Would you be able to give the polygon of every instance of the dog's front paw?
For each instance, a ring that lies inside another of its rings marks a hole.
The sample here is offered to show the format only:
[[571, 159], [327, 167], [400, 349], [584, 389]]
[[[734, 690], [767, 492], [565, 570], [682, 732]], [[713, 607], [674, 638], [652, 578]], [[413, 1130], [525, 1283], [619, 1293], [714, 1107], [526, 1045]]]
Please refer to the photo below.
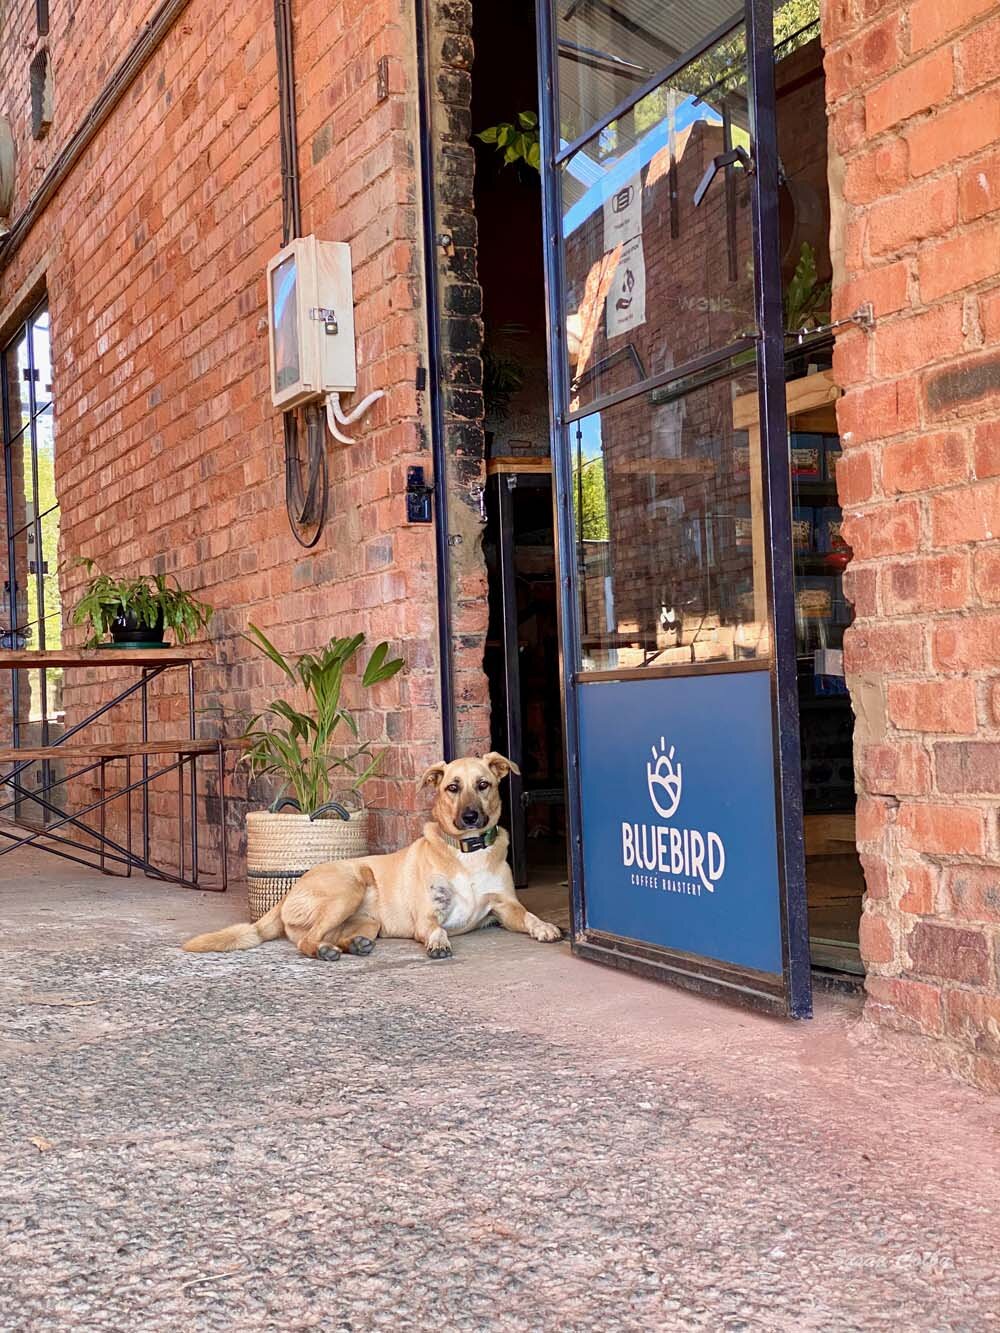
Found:
[[449, 958], [453, 955], [447, 933], [442, 929], [436, 929], [429, 937], [426, 944], [426, 952], [431, 959], [437, 960]]
[[334, 945], [323, 944], [318, 947], [316, 955], [321, 961], [336, 961], [340, 959], [342, 955], [342, 951]]
[[367, 956], [371, 954], [375, 947], [375, 939], [361, 935], [354, 935], [346, 946], [348, 952], [357, 956]]
[[529, 935], [538, 942], [554, 942], [562, 939], [563, 932], [558, 926], [534, 917], [529, 927]]

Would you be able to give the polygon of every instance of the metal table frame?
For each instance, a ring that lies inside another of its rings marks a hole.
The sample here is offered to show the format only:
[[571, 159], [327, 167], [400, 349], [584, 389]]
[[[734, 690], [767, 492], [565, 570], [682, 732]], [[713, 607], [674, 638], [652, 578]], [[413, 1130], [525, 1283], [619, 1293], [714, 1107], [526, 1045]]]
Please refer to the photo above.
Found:
[[[225, 741], [200, 742], [195, 735], [195, 665], [205, 654], [191, 649], [139, 650], [125, 648], [104, 650], [0, 651], [0, 670], [10, 671], [15, 680], [17, 671], [59, 667], [138, 667], [141, 676], [46, 746], [23, 748], [48, 751], [58, 759], [60, 747], [82, 759], [80, 748], [92, 751], [82, 766], [32, 791], [17, 779], [33, 764], [48, 762], [35, 756], [16, 763], [12, 771], [0, 775], [0, 787], [9, 787], [13, 797], [0, 806], [0, 817], [23, 801], [31, 801], [56, 818], [54, 823], [21, 835], [0, 824], [0, 835], [8, 844], [0, 847], [0, 856], [28, 845], [111, 875], [108, 864], [125, 865], [125, 876], [137, 869], [152, 877], [197, 888], [225, 891], [228, 880], [226, 846]], [[149, 743], [149, 685], [164, 672], [181, 667], [187, 669], [188, 737], [164, 742], [160, 753], [176, 755], [172, 763], [151, 766], [152, 753], [131, 754], [129, 744], [101, 743], [79, 748], [68, 744], [75, 736], [138, 693], [142, 743]], [[216, 757], [219, 785], [220, 883], [203, 883], [199, 861], [197, 758], [207, 755]], [[154, 863], [151, 856], [149, 784], [175, 771], [178, 776], [178, 871]], [[47, 798], [55, 789], [98, 769], [100, 797], [74, 814], [67, 814]], [[126, 840], [123, 845], [106, 832], [106, 807], [123, 797], [127, 801]], [[134, 849], [132, 833], [132, 792], [142, 791], [142, 855]], [[125, 787], [108, 794], [107, 765], [117, 760], [125, 763]], [[185, 765], [189, 769], [190, 876], [187, 871], [184, 829]], [[61, 836], [54, 831], [69, 826], [91, 842]], [[96, 829], [84, 821], [85, 816], [98, 810], [100, 820]], [[141, 777], [132, 781], [132, 759], [141, 759]]]

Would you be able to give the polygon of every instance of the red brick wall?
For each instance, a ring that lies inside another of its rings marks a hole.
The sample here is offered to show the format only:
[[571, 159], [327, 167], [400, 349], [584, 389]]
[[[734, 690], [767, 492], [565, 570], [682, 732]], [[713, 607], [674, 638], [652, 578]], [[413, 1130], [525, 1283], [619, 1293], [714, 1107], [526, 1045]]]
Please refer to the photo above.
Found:
[[[285, 650], [314, 649], [332, 635], [364, 630], [372, 640], [387, 636], [407, 661], [407, 672], [377, 690], [360, 717], [363, 737], [389, 746], [382, 776], [367, 791], [378, 813], [376, 838], [385, 845], [403, 841], [415, 827], [413, 777], [440, 751], [433, 528], [405, 526], [403, 492], [407, 463], [428, 463], [424, 411], [414, 385], [422, 344], [412, 14], [403, 0], [298, 0], [294, 6], [304, 229], [353, 246], [360, 393], [382, 387], [388, 394], [357, 430], [358, 444], [330, 447], [331, 514], [318, 546], [307, 553], [293, 541], [285, 513], [281, 423], [268, 398], [265, 263], [282, 242], [273, 5], [255, 0], [220, 21], [217, 6], [193, 0], [0, 277], [0, 321], [10, 315], [24, 286], [43, 273], [51, 302], [55, 371], [57, 483], [63, 518], [62, 556], [89, 555], [111, 570], [164, 569], [218, 608], [209, 633], [217, 662], [200, 672], [200, 702], [227, 711], [257, 707], [275, 691], [276, 674], [239, 636], [252, 619]], [[70, 27], [67, 4], [53, 3], [51, 44], [56, 66], [56, 118], [45, 153], [71, 133], [117, 55], [115, 33], [122, 47], [146, 16], [145, 8], [79, 0]], [[2, 77], [25, 60], [18, 32], [5, 30], [0, 68], [0, 112], [23, 117], [27, 76]], [[70, 721], [110, 687], [73, 675], [65, 695]], [[161, 695], [158, 725], [180, 727], [185, 698], [180, 680]], [[376, 63], [389, 59], [390, 96], [377, 101]], [[66, 575], [65, 598], [71, 605], [81, 580], [78, 571]], [[233, 846], [239, 843], [242, 810], [233, 806]], [[22, 156], [22, 182], [35, 180], [34, 164]], [[93, 36], [76, 56], [71, 50], [82, 32]]]
[[[9, 118], [17, 146], [18, 162], [14, 215], [20, 213], [43, 173], [73, 132], [110, 73], [159, 4], [155, 0], [49, 0], [50, 28], [48, 37], [38, 37], [34, 3], [5, 3], [0, 19], [0, 113]], [[53, 79], [54, 117], [50, 130], [39, 140], [32, 139], [28, 67], [39, 48], [48, 50]]]
[[997, 823], [1000, 759], [1000, 21], [992, 0], [923, 0], [875, 5], [861, 0], [836, 0], [823, 6], [834, 206], [835, 318], [871, 300], [878, 323], [872, 336], [853, 329], [839, 336], [834, 371], [845, 392], [838, 409], [845, 461], [838, 473], [847, 535], [855, 553], [848, 579], [858, 618], [845, 639], [846, 664], [857, 716], [858, 834], [869, 886], [860, 942], [869, 969], [867, 1015], [879, 1023], [936, 1037], [941, 1060], [984, 1086], [1000, 1088], [1000, 846]]

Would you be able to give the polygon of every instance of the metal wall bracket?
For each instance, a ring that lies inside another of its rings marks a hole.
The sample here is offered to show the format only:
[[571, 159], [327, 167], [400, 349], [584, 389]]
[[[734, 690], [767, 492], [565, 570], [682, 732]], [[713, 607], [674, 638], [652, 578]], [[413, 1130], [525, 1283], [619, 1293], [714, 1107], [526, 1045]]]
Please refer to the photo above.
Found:
[[850, 324], [854, 324], [860, 327], [866, 332], [873, 332], [875, 325], [875, 318], [872, 302], [864, 302], [853, 312], [848, 316], [836, 321], [813, 328], [803, 327], [797, 330], [788, 331], [786, 336], [793, 337], [801, 344], [806, 338], [828, 333]]

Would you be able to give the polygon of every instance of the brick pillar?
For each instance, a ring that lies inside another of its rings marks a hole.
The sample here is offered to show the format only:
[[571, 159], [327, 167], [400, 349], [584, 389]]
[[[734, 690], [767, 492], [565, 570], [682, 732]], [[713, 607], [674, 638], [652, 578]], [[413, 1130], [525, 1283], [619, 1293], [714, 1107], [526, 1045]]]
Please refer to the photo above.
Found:
[[451, 542], [451, 605], [453, 640], [457, 754], [486, 752], [490, 747], [490, 707], [488, 683], [483, 664], [488, 617], [487, 583], [482, 544], [483, 527], [475, 491], [485, 481], [482, 380], [482, 296], [477, 273], [477, 229], [473, 203], [475, 160], [471, 139], [472, 5], [466, 0], [442, 0], [431, 9], [430, 49], [435, 177], [439, 252], [439, 270], [445, 444], [448, 457], [449, 534]]
[[870, 1021], [937, 1039], [932, 1050], [941, 1063], [985, 1087], [1000, 1090], [1000, 854], [996, 804], [1000, 786], [1000, 75], [1000, 23], [993, 0], [916, 0], [877, 5], [865, 0], [829, 0], [822, 6], [830, 134], [836, 319], [870, 300], [878, 322], [872, 335], [854, 328], [838, 337], [834, 370], [844, 394], [838, 412], [845, 456], [838, 474], [847, 536], [855, 553], [847, 578], [857, 617], [845, 640], [845, 662], [857, 719], [858, 840], [868, 884], [861, 934]]

